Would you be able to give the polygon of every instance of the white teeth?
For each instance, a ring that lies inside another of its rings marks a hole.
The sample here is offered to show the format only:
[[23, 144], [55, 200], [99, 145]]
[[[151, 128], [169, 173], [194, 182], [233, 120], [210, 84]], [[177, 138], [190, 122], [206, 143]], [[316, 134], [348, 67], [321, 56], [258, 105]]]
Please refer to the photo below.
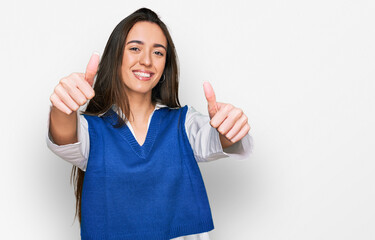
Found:
[[134, 72], [135, 75], [142, 77], [149, 77], [152, 75], [150, 73], [138, 72]]

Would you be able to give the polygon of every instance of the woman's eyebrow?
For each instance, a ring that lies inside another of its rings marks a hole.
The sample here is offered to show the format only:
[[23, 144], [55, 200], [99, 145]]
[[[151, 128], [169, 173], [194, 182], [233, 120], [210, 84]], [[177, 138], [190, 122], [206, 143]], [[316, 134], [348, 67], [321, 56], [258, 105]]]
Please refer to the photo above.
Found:
[[[132, 40], [126, 43], [126, 45], [127, 45], [131, 43], [136, 43], [141, 45], [145, 45], [143, 44], [145, 43], [139, 40]], [[165, 51], [167, 51], [166, 47], [161, 44], [158, 44], [156, 43], [152, 46], [157, 47], [161, 47], [165, 49]]]

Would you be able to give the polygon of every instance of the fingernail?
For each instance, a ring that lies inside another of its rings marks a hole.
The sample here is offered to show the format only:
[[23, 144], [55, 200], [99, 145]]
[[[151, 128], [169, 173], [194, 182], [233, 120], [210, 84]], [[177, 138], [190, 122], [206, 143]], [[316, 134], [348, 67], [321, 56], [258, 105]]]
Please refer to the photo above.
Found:
[[92, 53], [95, 54], [99, 56], [101, 55], [99, 53], [95, 51], [95, 52]]

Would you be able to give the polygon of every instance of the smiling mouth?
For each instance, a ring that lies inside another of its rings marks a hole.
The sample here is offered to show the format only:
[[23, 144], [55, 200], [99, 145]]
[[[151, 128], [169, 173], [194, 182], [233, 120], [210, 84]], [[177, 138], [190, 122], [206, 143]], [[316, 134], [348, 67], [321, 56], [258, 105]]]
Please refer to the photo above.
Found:
[[154, 74], [154, 73], [147, 71], [148, 72], [144, 71], [133, 71], [133, 73], [137, 79], [138, 77], [138, 79], [143, 81], [147, 80], [150, 80], [151, 78]]

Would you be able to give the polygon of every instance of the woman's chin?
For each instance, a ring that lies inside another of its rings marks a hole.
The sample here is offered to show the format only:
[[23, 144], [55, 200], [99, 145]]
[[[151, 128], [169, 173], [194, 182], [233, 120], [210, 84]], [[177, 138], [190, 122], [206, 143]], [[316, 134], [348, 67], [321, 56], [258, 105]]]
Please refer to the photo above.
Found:
[[131, 94], [141, 94], [145, 95], [146, 94], [151, 93], [152, 89], [150, 86], [138, 86], [131, 88], [127, 88], [127, 92]]

